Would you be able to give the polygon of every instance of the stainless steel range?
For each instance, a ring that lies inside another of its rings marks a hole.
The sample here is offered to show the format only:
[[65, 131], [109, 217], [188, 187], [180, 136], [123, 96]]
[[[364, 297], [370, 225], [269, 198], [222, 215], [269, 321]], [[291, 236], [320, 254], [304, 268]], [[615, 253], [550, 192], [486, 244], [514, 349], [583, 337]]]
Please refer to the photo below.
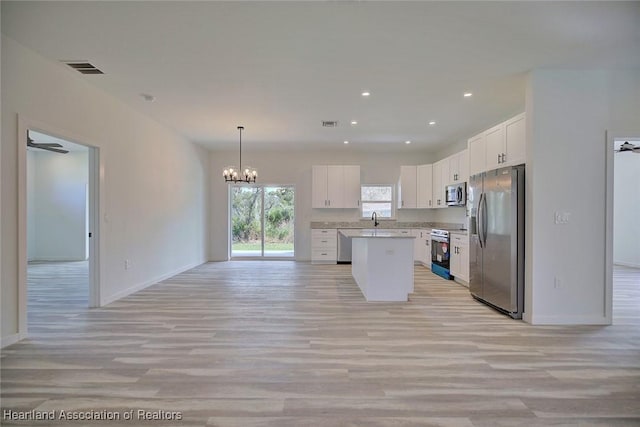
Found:
[[450, 241], [449, 231], [437, 229], [432, 229], [431, 236], [432, 245], [431, 246], [432, 272], [448, 280], [452, 279], [450, 272], [450, 250], [449, 239]]

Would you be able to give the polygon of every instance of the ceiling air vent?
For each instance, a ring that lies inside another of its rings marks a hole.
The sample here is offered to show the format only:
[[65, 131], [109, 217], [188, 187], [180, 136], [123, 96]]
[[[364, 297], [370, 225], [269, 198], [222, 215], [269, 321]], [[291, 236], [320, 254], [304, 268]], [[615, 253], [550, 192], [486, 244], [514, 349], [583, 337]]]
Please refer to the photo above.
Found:
[[105, 74], [90, 63], [86, 61], [61, 61], [77, 71], [83, 74]]
[[327, 127], [331, 128], [339, 126], [337, 121], [322, 121], [322, 125], [323, 127]]

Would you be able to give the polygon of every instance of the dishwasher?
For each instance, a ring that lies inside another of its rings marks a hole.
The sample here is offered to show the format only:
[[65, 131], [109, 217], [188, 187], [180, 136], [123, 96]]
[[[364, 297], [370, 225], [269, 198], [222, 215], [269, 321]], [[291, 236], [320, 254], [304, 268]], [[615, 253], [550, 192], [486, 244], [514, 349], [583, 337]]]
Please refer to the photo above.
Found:
[[337, 264], [351, 264], [352, 258], [352, 241], [351, 237], [348, 237], [339, 232], [341, 230], [338, 230], [338, 243]]

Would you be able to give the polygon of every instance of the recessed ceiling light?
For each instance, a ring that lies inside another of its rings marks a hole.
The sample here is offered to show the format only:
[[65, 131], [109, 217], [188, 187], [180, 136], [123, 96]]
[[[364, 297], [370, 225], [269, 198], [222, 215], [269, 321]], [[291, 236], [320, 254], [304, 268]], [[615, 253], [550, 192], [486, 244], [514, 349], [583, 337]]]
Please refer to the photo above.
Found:
[[465, 97], [471, 97], [473, 94], [470, 92], [466, 92], [462, 95]]
[[411, 142], [412, 141], [409, 140], [405, 141], [405, 144], [411, 144]]
[[344, 142], [345, 146], [347, 144], [349, 144], [349, 142], [350, 141], [346, 140]]
[[359, 123], [355, 120], [353, 120], [352, 122], [351, 120], [351, 125], [356, 125]]
[[436, 124], [436, 122], [434, 121], [430, 121], [429, 124], [430, 125], [432, 126]]
[[363, 93], [362, 91], [362, 96], [365, 97], [366, 97], [370, 96], [370, 92], [366, 91], [364, 91]]

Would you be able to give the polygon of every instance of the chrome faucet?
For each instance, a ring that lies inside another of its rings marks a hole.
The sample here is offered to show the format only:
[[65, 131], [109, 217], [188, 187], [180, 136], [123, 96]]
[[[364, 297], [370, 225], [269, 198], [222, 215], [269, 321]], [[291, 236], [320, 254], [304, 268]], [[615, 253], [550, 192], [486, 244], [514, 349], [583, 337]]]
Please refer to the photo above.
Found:
[[374, 222], [374, 227], [376, 227], [380, 224], [379, 223], [377, 219], [377, 213], [374, 211], [372, 214], [372, 218], [371, 218]]

